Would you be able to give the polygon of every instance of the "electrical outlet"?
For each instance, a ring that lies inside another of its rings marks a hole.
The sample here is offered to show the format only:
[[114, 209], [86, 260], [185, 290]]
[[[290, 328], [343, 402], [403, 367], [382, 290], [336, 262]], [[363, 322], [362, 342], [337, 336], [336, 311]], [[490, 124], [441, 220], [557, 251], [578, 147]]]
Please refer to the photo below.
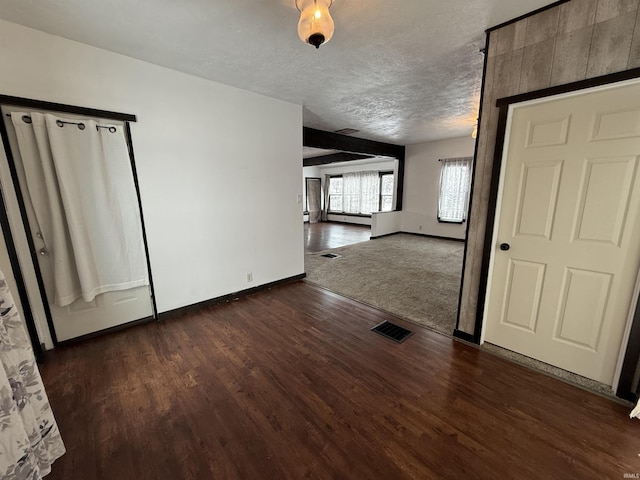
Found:
[[250, 273], [247, 273], [246, 278], [247, 278], [247, 282], [252, 282], [253, 280], [253, 276], [252, 272], [248, 272]]
[[423, 229], [422, 225], [419, 225], [419, 230], [422, 231], [422, 227]]
[[298, 204], [302, 204], [302, 195], [297, 195], [297, 202]]

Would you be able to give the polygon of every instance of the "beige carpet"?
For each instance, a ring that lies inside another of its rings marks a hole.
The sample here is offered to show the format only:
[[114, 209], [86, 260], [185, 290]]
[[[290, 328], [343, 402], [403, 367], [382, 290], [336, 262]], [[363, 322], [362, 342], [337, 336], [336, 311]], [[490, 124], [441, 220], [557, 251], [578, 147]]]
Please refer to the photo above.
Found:
[[[406, 234], [398, 234], [382, 238], [325, 251], [305, 255], [305, 265], [307, 280], [335, 292], [381, 309], [451, 336], [455, 326], [464, 246], [462, 242], [436, 239]], [[334, 253], [342, 256], [333, 260], [321, 256], [326, 253]]]

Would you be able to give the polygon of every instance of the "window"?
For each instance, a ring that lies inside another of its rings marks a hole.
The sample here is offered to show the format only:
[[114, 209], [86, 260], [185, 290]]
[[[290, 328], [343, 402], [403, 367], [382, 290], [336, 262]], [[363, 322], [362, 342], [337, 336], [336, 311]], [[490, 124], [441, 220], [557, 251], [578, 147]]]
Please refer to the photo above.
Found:
[[391, 172], [380, 172], [380, 198], [379, 211], [387, 212], [388, 211], [392, 211], [393, 202], [394, 180], [394, 174]]
[[394, 172], [386, 172], [370, 171], [368, 172], [351, 172], [338, 176], [330, 176], [329, 181], [329, 211], [333, 213], [347, 213], [361, 215], [369, 215], [375, 211], [392, 211], [394, 184]]
[[332, 212], [343, 212], [343, 180], [342, 176], [333, 176], [329, 178], [329, 203], [328, 210]]
[[438, 222], [462, 223], [466, 218], [466, 212], [469, 193], [470, 177], [471, 158], [442, 159], [438, 208]]

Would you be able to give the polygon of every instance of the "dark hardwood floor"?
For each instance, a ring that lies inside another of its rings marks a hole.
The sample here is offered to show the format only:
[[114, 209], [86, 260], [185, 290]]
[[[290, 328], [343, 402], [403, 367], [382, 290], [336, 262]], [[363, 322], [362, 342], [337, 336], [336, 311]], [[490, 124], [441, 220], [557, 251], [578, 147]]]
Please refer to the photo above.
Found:
[[[208, 479], [509, 479], [621, 479], [625, 473], [640, 473], [640, 422], [629, 419], [627, 407], [393, 317], [302, 281], [248, 296], [236, 302], [201, 308], [185, 316], [142, 326], [62, 348], [50, 354], [41, 370], [68, 452], [54, 464], [49, 480]], [[398, 345], [368, 330], [386, 318], [416, 332], [407, 342]]]
[[313, 223], [304, 223], [305, 245], [305, 253], [312, 253], [344, 246], [370, 240], [371, 227], [359, 225], [328, 222]]

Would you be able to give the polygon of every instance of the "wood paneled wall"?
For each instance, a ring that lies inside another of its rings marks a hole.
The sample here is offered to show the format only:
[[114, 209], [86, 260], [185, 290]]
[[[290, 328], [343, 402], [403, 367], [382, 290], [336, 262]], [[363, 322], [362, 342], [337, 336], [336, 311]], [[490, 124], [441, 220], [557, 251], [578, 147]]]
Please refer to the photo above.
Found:
[[640, 67], [640, 0], [572, 0], [489, 32], [487, 64], [484, 81], [484, 92], [475, 165], [475, 176], [470, 217], [458, 330], [470, 334], [474, 333], [481, 279], [481, 268], [484, 252], [484, 243], [493, 160], [497, 132], [498, 116], [497, 99]]

